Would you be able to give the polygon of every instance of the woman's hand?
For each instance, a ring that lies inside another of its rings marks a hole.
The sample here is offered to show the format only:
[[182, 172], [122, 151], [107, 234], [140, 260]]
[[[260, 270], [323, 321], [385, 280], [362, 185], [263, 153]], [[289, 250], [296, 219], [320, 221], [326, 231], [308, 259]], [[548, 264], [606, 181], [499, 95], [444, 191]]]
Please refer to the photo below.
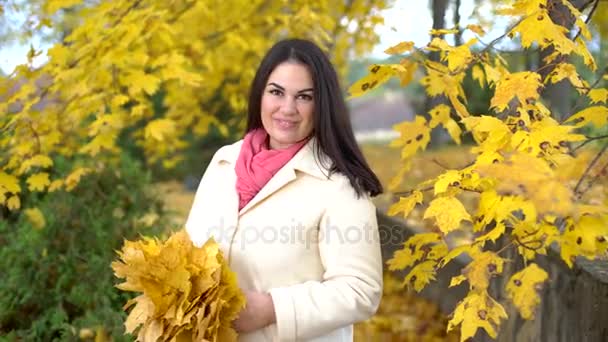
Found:
[[276, 320], [273, 301], [270, 295], [271, 294], [254, 291], [245, 291], [246, 304], [245, 308], [240, 313], [237, 319], [233, 323], [235, 330], [239, 333], [248, 333], [262, 328], [274, 323]]

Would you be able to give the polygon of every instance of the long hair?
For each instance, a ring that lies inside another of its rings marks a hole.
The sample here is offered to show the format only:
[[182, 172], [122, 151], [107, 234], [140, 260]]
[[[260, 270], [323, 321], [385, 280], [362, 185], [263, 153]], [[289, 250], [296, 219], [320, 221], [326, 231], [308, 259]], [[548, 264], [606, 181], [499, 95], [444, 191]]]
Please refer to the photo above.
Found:
[[249, 94], [247, 132], [263, 127], [261, 117], [261, 103], [262, 95], [271, 72], [280, 64], [287, 61], [304, 64], [312, 75], [314, 92], [313, 135], [318, 143], [315, 147], [315, 160], [320, 161], [321, 152], [328, 156], [332, 165], [324, 165], [330, 173], [339, 172], [345, 175], [350, 181], [358, 196], [368, 191], [371, 196], [375, 196], [383, 192], [382, 185], [377, 177], [368, 165], [355, 139], [347, 107], [345, 103], [336, 72], [328, 57], [319, 47], [312, 42], [300, 39], [286, 39], [278, 42], [270, 49], [262, 60], [252, 82]]

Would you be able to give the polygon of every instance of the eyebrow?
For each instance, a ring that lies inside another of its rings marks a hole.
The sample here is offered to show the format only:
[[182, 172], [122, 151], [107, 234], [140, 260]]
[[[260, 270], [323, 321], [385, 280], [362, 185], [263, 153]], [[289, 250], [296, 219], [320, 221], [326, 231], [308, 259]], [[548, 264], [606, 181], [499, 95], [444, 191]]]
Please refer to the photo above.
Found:
[[[273, 82], [271, 82], [267, 84], [270, 85], [271, 85], [281, 90], [281, 91], [285, 91], [285, 88]], [[305, 88], [307, 89], [299, 90], [297, 93], [299, 94], [300, 93], [312, 91], [315, 90], [312, 88]]]

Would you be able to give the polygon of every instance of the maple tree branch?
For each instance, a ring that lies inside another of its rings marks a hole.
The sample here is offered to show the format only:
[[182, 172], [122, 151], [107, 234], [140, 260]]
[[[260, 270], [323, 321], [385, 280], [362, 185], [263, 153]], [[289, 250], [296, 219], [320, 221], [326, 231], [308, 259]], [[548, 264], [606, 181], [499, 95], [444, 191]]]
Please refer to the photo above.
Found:
[[[543, 241], [541, 240], [534, 240], [523, 243], [517, 236], [513, 235], [514, 240], [518, 243], [518, 246], [520, 246], [524, 248], [535, 252], [541, 249], [543, 245]], [[540, 246], [535, 248], [536, 247], [531, 247], [527, 244], [531, 244], [529, 243], [540, 243]]]
[[608, 135], [601, 135], [603, 136], [598, 136], [594, 137], [586, 136], [587, 140], [585, 141], [581, 144], [573, 149], [572, 152], [574, 152], [578, 150], [589, 143], [593, 141], [608, 138]]
[[582, 103], [582, 99], [584, 99], [589, 93], [592, 90], [602, 81], [604, 73], [608, 72], [608, 66], [603, 69], [598, 71], [598, 76], [594, 83], [592, 84], [587, 88], [585, 88], [585, 92], [578, 97], [577, 101], [570, 111], [569, 110], [570, 115], [566, 116], [560, 123], [561, 124], [567, 120], [574, 112], [578, 110], [578, 109]]
[[433, 158], [432, 161], [433, 162], [442, 168], [446, 170], [447, 170], [451, 169], [446, 165], [441, 162], [435, 158]]
[[[595, 0], [593, 3], [592, 8], [585, 21], [586, 26], [590, 21], [596, 10], [599, 4], [599, 0]], [[575, 41], [576, 41], [581, 34], [582, 32], [582, 27], [580, 27], [577, 33], [572, 40]], [[586, 7], [591, 1], [584, 6]]]
[[429, 191], [434, 189], [434, 186], [433, 186], [422, 189], [418, 190], [419, 189], [414, 189], [405, 191], [397, 192], [393, 193], [393, 195], [398, 196], [407, 196], [411, 195], [414, 191], [418, 191], [423, 192]]
[[487, 44], [485, 48], [479, 52], [480, 55], [484, 54], [484, 53], [493, 48], [493, 46], [497, 44], [498, 42], [504, 38], [516, 27], [526, 18], [522, 18], [514, 24], [505, 31], [505, 33], [491, 41], [489, 44]]
[[608, 163], [606, 163], [600, 170], [596, 176], [590, 181], [585, 189], [580, 192], [581, 195], [590, 190], [593, 186], [598, 180], [603, 173], [604, 175], [607, 168], [608, 170]]
[[608, 144], [606, 144], [602, 149], [595, 157], [589, 165], [577, 183], [574, 189], [574, 194], [581, 195], [581, 193], [579, 193], [579, 189], [583, 181], [588, 175], [593, 167], [598, 162], [600, 158], [608, 148]]

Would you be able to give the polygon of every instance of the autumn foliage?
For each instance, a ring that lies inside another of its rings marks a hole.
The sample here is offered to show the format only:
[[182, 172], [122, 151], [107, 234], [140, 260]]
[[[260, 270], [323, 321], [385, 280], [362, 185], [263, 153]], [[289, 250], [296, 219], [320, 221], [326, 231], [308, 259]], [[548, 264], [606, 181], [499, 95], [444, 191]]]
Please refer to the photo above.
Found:
[[142, 293], [131, 300], [124, 306], [131, 311], [125, 323], [127, 333], [137, 333], [137, 341], [237, 341], [237, 334], [230, 325], [245, 305], [245, 299], [237, 284], [236, 276], [228, 267], [217, 244], [212, 240], [207, 241], [202, 247], [195, 247], [184, 230], [179, 230], [163, 242], [153, 239], [147, 239], [136, 241], [126, 241], [120, 253], [120, 260], [112, 263], [112, 267], [117, 277], [126, 281], [116, 286], [122, 290]]
[[[548, 278], [548, 273], [535, 263], [536, 257], [555, 247], [565, 263], [571, 268], [577, 257], [592, 259], [606, 255], [608, 248], [608, 211], [606, 191], [593, 185], [605, 175], [608, 162], [603, 156], [608, 146], [599, 149], [589, 142], [607, 137], [584, 135], [584, 127], [604, 128], [608, 122], [608, 90], [602, 86], [608, 79], [605, 70], [599, 70], [586, 42], [592, 38], [583, 14], [568, 1], [518, 0], [502, 6], [496, 14], [513, 18], [513, 24], [503, 36], [482, 44], [485, 29], [477, 24], [464, 28], [477, 36], [461, 46], [452, 46], [440, 36], [458, 32], [460, 28], [431, 31], [434, 37], [428, 45], [418, 48], [411, 42], [402, 42], [388, 49], [385, 53], [402, 56], [400, 63], [371, 65], [367, 76], [353, 84], [349, 90], [351, 96], [360, 96], [396, 76], [404, 86], [412, 82], [420, 71], [425, 74], [417, 79], [430, 97], [441, 97], [445, 100], [429, 110], [428, 115], [417, 115], [414, 121], [397, 124], [394, 128], [401, 134], [390, 146], [401, 150], [401, 169], [388, 187], [401, 197], [389, 209], [389, 214], [407, 217], [416, 206], [424, 207], [424, 218], [434, 223], [434, 231], [416, 235], [408, 240], [388, 263], [389, 270], [408, 270], [403, 283], [419, 292], [453, 259], [464, 254], [471, 258], [460, 275], [453, 278], [450, 285], [468, 284], [469, 292], [456, 307], [448, 324], [448, 330], [460, 327], [462, 341], [474, 336], [479, 328], [496, 338], [502, 320], [508, 318], [504, 306], [490, 295], [489, 288], [492, 278], [501, 275], [506, 263], [515, 261], [503, 257], [506, 250], [513, 249], [526, 266], [509, 279], [505, 292], [524, 319], [531, 319], [540, 300], [539, 293]], [[412, 157], [429, 146], [432, 130], [438, 126], [444, 127], [455, 143], [460, 144], [465, 133], [470, 135], [474, 143], [470, 150], [476, 159], [470, 164], [447, 169], [437, 177], [425, 181], [407, 191], [399, 191], [398, 187], [411, 170]], [[536, 70], [512, 70], [495, 46], [500, 40], [511, 38], [525, 48], [549, 51]], [[541, 96], [543, 88], [562, 81], [569, 82], [578, 95], [577, 104], [568, 115], [558, 116]], [[470, 113], [463, 85], [464, 79], [470, 76], [482, 87], [493, 91], [488, 113]], [[550, 17], [558, 3], [566, 7], [567, 15], [574, 18], [574, 31]], [[473, 233], [473, 240], [464, 244], [452, 244], [451, 234], [456, 231]], [[476, 208], [465, 208], [461, 200], [464, 193], [476, 195]], [[578, 73], [583, 67], [597, 75], [588, 81]], [[438, 52], [441, 60], [433, 61], [427, 58], [429, 52]]]

